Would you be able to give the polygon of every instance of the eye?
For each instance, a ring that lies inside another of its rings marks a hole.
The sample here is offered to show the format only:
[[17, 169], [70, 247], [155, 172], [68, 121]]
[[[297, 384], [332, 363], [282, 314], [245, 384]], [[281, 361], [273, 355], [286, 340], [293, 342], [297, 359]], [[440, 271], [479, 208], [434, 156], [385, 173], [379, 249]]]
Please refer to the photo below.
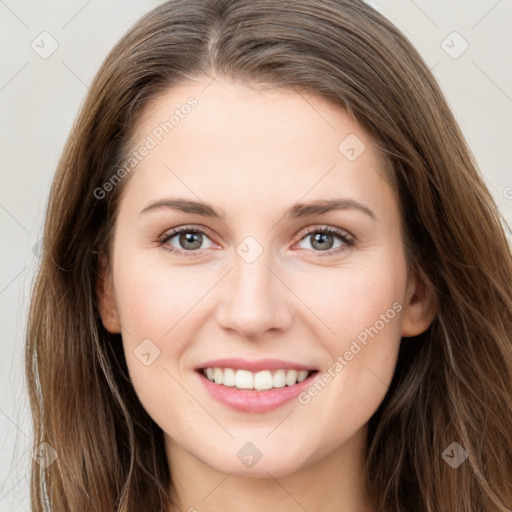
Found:
[[[171, 252], [182, 254], [186, 256], [194, 256], [199, 255], [200, 250], [209, 248], [213, 245], [211, 243], [205, 247], [201, 247], [204, 241], [209, 239], [205, 233], [200, 229], [183, 226], [172, 230], [171, 232], [164, 235], [158, 240], [161, 245]], [[175, 239], [174, 244], [170, 243]], [[178, 247], [175, 246], [177, 243]]]
[[[308, 230], [299, 243], [303, 241], [310, 240], [309, 244], [315, 252], [323, 252], [320, 256], [329, 255], [346, 250], [346, 248], [354, 245], [354, 240], [346, 231], [328, 226], [316, 227]], [[337, 238], [339, 242], [338, 245], [335, 244]]]
[[[212, 247], [212, 242], [203, 230], [186, 226], [173, 229], [171, 232], [165, 234], [158, 239], [159, 244], [169, 251], [179, 255], [190, 256], [200, 256], [203, 250]], [[340, 252], [355, 244], [353, 237], [343, 230], [327, 226], [310, 228], [302, 237], [299, 243], [309, 239], [313, 251], [320, 253], [319, 256], [326, 256]], [[204, 240], [209, 241], [209, 245], [202, 247]], [[339, 241], [336, 246], [336, 239]]]

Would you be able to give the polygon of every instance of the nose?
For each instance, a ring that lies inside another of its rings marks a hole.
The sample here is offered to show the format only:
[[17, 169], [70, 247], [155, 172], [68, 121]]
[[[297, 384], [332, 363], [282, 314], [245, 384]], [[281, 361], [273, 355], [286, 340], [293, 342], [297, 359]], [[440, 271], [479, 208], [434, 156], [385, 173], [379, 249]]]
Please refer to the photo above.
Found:
[[217, 322], [223, 329], [236, 332], [239, 336], [255, 340], [272, 331], [276, 333], [281, 332], [290, 327], [293, 315], [290, 302], [293, 295], [283, 282], [278, 276], [278, 272], [272, 268], [271, 257], [264, 251], [255, 262], [248, 263], [237, 254], [234, 255], [234, 267], [226, 277], [222, 292], [223, 296], [217, 310]]

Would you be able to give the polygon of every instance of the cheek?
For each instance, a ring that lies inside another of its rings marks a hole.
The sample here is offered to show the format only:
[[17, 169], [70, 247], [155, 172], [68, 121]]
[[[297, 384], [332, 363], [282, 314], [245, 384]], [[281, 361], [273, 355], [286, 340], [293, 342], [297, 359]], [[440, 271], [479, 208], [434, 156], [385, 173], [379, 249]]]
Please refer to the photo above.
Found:
[[399, 257], [391, 254], [388, 258], [383, 258], [378, 264], [340, 269], [336, 279], [305, 280], [302, 285], [304, 290], [308, 290], [309, 306], [321, 316], [322, 321], [330, 330], [324, 329], [323, 344], [331, 356], [318, 379], [300, 398], [300, 402], [306, 407], [319, 424], [327, 425], [335, 439], [359, 428], [368, 421], [384, 398], [394, 373], [401, 337], [402, 310], [406, 283], [405, 261]]
[[295, 278], [297, 295], [303, 298], [309, 308], [315, 315], [324, 343], [332, 355], [338, 355], [348, 350], [352, 341], [358, 337], [364, 342], [366, 329], [370, 329], [375, 335], [374, 325], [380, 331], [387, 333], [393, 330], [393, 338], [400, 334], [400, 317], [399, 312], [402, 308], [406, 280], [405, 263], [398, 257], [394, 257], [384, 258], [377, 262], [373, 261], [366, 264], [349, 265], [336, 268], [326, 268], [309, 273], [301, 273], [299, 278]]
[[194, 410], [194, 404], [178, 383], [182, 380], [178, 368], [169, 362], [179, 361], [192, 334], [186, 331], [192, 327], [190, 323], [190, 311], [193, 304], [197, 302], [200, 289], [194, 294], [194, 289], [181, 273], [154, 263], [150, 258], [125, 253], [114, 268], [116, 300], [122, 327], [122, 341], [130, 379], [137, 395], [144, 408], [155, 421], [162, 427], [169, 423], [171, 416], [170, 411], [178, 409], [184, 418], [188, 411]]
[[379, 330], [381, 324], [376, 322], [364, 328], [357, 334], [340, 342], [334, 358], [319, 378], [299, 397], [302, 404], [308, 409], [308, 416], [314, 417], [317, 424], [326, 427], [325, 436], [341, 444], [368, 422], [383, 400], [387, 392], [394, 373], [400, 342], [400, 323], [398, 314], [391, 319]]
[[145, 408], [157, 417], [163, 411], [168, 411], [169, 401], [179, 404], [180, 410], [188, 410], [187, 407], [194, 405], [178, 383], [182, 381], [182, 364], [185, 360], [184, 355], [197, 334], [197, 326], [200, 325], [207, 301], [202, 299], [215, 281], [212, 271], [206, 267], [200, 270], [195, 266], [173, 267], [166, 263], [165, 254], [154, 257], [125, 251], [115, 263], [114, 270], [116, 300], [122, 327], [122, 340], [129, 373], [136, 392]]
[[344, 285], [325, 290], [328, 300], [324, 307], [318, 310], [325, 312], [323, 321], [332, 330], [323, 339], [324, 344], [332, 358], [330, 366], [337, 361], [343, 365], [339, 372], [334, 372], [340, 374], [339, 398], [344, 400], [353, 398], [354, 405], [360, 399], [364, 401], [380, 387], [384, 389], [389, 383], [392, 377], [401, 337], [402, 298], [393, 280], [380, 278], [367, 271], [359, 280], [354, 272], [350, 279], [344, 280]]
[[116, 298], [121, 322], [129, 336], [134, 342], [141, 338], [154, 337], [160, 339], [172, 337], [172, 331], [186, 327], [187, 322], [180, 322], [184, 317], [189, 314], [205, 292], [205, 283], [210, 282], [207, 275], [203, 280], [198, 275], [198, 271], [194, 271], [192, 266], [185, 268], [171, 267], [161, 263], [162, 257], [156, 262], [151, 258], [136, 255], [126, 257], [118, 263], [116, 278]]

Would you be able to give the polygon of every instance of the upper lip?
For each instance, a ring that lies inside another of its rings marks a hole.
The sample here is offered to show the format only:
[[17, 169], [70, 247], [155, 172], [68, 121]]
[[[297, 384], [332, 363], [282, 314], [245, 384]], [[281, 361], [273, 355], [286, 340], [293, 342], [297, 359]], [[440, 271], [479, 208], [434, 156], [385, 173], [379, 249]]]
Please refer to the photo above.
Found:
[[224, 358], [222, 359], [212, 360], [202, 363], [194, 369], [199, 370], [206, 368], [214, 368], [216, 367], [223, 368], [242, 369], [254, 372], [265, 370], [276, 370], [280, 369], [291, 370], [306, 370], [311, 371], [315, 368], [301, 364], [289, 361], [274, 359], [247, 360], [242, 358]]

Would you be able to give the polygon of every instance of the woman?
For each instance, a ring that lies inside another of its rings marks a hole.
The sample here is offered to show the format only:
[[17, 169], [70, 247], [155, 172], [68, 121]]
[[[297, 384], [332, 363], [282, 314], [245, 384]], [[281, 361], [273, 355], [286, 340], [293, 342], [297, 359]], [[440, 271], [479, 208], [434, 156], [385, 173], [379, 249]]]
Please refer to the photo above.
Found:
[[51, 511], [226, 510], [230, 509], [384, 511], [504, 511], [512, 509], [512, 266], [500, 216], [440, 90], [418, 53], [389, 21], [360, 1], [172, 0], [147, 13], [116, 45], [95, 77], [61, 159], [51, 191], [45, 227], [44, 255], [32, 298], [27, 337], [27, 375], [35, 426], [35, 448], [48, 454], [44, 463], [33, 463], [32, 507], [39, 512], [49, 502]]

